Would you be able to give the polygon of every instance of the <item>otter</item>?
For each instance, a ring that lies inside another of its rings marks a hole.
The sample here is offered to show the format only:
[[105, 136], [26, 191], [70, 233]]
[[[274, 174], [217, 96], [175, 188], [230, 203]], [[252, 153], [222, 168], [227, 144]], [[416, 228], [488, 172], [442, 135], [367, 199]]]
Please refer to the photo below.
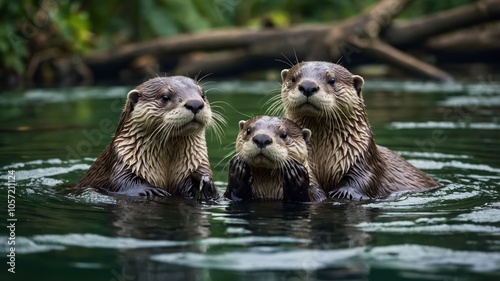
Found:
[[427, 175], [387, 148], [376, 145], [368, 120], [362, 95], [363, 78], [350, 72], [345, 68], [335, 63], [315, 61], [297, 63], [289, 69], [282, 70], [281, 75], [282, 81], [281, 98], [285, 111], [285, 116], [301, 126], [309, 128], [312, 132], [312, 136], [308, 144], [310, 161], [320, 186], [332, 198], [340, 198], [352, 200], [362, 200], [389, 196], [390, 194], [408, 191], [422, 191], [440, 185]]
[[76, 188], [91, 187], [108, 194], [121, 194], [129, 196], [175, 196], [199, 199], [216, 199], [218, 194], [213, 182], [208, 156], [205, 135], [206, 128], [212, 125], [214, 116], [203, 89], [193, 79], [181, 76], [151, 78], [128, 93], [126, 103], [122, 111], [120, 121], [112, 140], [77, 184]]
[[326, 195], [319, 187], [315, 178], [308, 165], [307, 144], [312, 132], [308, 129], [301, 129], [297, 124], [285, 118], [266, 116], [258, 116], [246, 121], [239, 121], [240, 130], [236, 142], [236, 155], [230, 160], [228, 183], [224, 197], [237, 201], [253, 199], [278, 199], [287, 202], [318, 202], [327, 199]]

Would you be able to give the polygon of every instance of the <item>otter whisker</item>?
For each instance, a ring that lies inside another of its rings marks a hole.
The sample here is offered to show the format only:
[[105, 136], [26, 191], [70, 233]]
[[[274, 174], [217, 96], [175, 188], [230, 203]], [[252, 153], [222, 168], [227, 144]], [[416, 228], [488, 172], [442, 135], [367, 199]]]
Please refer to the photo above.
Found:
[[212, 111], [214, 110], [212, 109], [220, 109], [221, 111], [225, 111], [225, 107], [221, 106], [222, 105], [211, 105]]
[[290, 169], [291, 167], [291, 161], [287, 159], [283, 159], [285, 160], [279, 162], [278, 164], [279, 168], [283, 170], [284, 169]]
[[[199, 79], [198, 80], [199, 73], [200, 75], [202, 70], [200, 70], [196, 76], [194, 80], [199, 84], [201, 84], [202, 80], [210, 76], [211, 74], [212, 76], [212, 73], [208, 73], [203, 76]], [[203, 87], [206, 84], [202, 84]]]
[[285, 64], [289, 67], [292, 67], [293, 65], [292, 63], [281, 59], [275, 59], [275, 61], [284, 63]]
[[223, 104], [227, 106], [233, 110], [237, 113], [245, 117], [250, 118], [251, 118], [251, 116], [240, 111], [235, 108], [230, 104], [224, 101], [213, 101], [215, 102], [211, 102], [211, 104], [217, 104], [215, 105], [222, 104]]
[[299, 62], [297, 54], [295, 48], [293, 48], [294, 56], [295, 56], [295, 60], [296, 64], [299, 64]]
[[266, 110], [266, 114], [269, 115], [281, 116], [284, 115], [285, 110], [282, 103], [281, 104], [281, 100], [278, 99], [278, 100], [272, 102]]
[[276, 100], [277, 99], [281, 99], [280, 91], [278, 90], [273, 90], [266, 94], [261, 100], [269, 96], [272, 96], [263, 104], [265, 105], [272, 101]]
[[153, 139], [155, 138], [157, 134], [164, 133], [163, 131], [164, 129], [164, 124], [160, 124], [160, 125], [155, 128], [157, 129], [154, 129], [150, 135], [150, 138]]
[[225, 162], [225, 163], [221, 170], [224, 171], [227, 169], [227, 165], [229, 164], [229, 160], [228, 162], [227, 159], [231, 159], [235, 156], [237, 155], [236, 152], [237, 151], [232, 151], [223, 157], [215, 166], [216, 167], [217, 167], [221, 164], [219, 163]]
[[167, 126], [166, 124], [162, 124], [161, 127], [158, 132], [158, 137], [161, 138], [160, 143], [160, 144], [162, 147], [166, 147], [167, 145], [168, 140], [170, 139], [169, 137], [172, 129], [171, 126]]
[[[215, 90], [220, 92], [220, 93], [224, 92], [218, 88], [214, 88], [216, 87], [208, 89], [207, 90], [206, 88], [205, 93], [209, 93], [211, 91]], [[203, 86], [204, 88], [204, 85]]]
[[280, 60], [276, 60], [279, 61], [280, 61], [284, 63], [290, 67], [293, 67], [294, 63], [283, 53], [280, 54], [286, 59], [286, 61]]
[[269, 91], [257, 102], [259, 103], [263, 102], [261, 101], [263, 100], [269, 96], [275, 97], [280, 95], [277, 95], [277, 93], [280, 93], [280, 89], [273, 89]]
[[284, 114], [284, 111], [285, 109], [281, 100], [281, 96], [277, 95], [272, 97], [268, 100], [266, 102], [264, 105], [265, 107], [267, 104], [266, 114], [269, 115], [280, 115]]
[[[233, 149], [223, 157], [215, 166], [216, 167], [218, 167], [223, 161], [226, 161], [226, 162], [224, 166], [223, 165], [222, 170], [225, 170], [226, 166], [228, 165], [229, 161], [227, 161], [226, 160], [233, 157], [238, 154], [237, 153], [236, 150]], [[231, 142], [232, 147], [234, 147], [235, 143], [234, 141], [232, 144]]]
[[224, 132], [223, 127], [227, 127], [227, 122], [223, 115], [217, 112], [213, 111], [212, 115], [212, 119], [211, 122], [209, 122], [207, 127], [211, 133], [215, 134], [215, 135], [219, 142], [219, 144], [222, 143], [222, 140], [225, 135], [225, 130]]
[[202, 69], [201, 71], [201, 68], [195, 76], [193, 80], [197, 82], [198, 84], [198, 78], [201, 73]]
[[281, 97], [281, 95], [274, 95], [265, 102], [264, 106], [268, 105], [268, 106], [265, 112], [266, 112], [267, 115], [282, 115], [284, 114], [284, 110], [283, 103]]
[[341, 56], [340, 57], [337, 61], [336, 64], [343, 65], [341, 64], [341, 60], [342, 60], [344, 56], [343, 55]]

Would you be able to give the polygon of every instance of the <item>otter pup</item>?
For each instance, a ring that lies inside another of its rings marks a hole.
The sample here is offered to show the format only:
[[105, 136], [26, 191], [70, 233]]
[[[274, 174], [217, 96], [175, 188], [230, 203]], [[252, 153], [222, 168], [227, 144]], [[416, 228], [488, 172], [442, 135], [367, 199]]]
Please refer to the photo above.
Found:
[[240, 129], [236, 143], [236, 154], [230, 162], [228, 185], [224, 197], [237, 201], [252, 199], [279, 199], [284, 201], [303, 202], [318, 202], [326, 199], [324, 192], [320, 189], [314, 176], [310, 171], [307, 158], [307, 142], [311, 135], [311, 131], [307, 129], [302, 129], [295, 123], [285, 118], [265, 116], [259, 116], [246, 121], [240, 121], [239, 125]]
[[118, 126], [111, 142], [104, 150], [76, 186], [78, 188], [89, 187], [96, 188], [106, 193], [122, 194], [132, 196], [168, 196], [172, 195], [202, 199], [218, 198], [218, 194], [212, 180], [212, 172], [209, 164], [205, 134], [206, 127], [211, 125], [213, 114], [202, 87], [190, 78], [181, 76], [152, 78], [129, 92]]
[[368, 121], [362, 96], [363, 78], [352, 74], [342, 66], [333, 63], [316, 61], [298, 63], [289, 69], [284, 69], [281, 73], [283, 83], [281, 97], [285, 110], [286, 116], [300, 126], [309, 128], [312, 132], [312, 137], [308, 144], [310, 161], [313, 165], [313, 170], [321, 187], [333, 198], [344, 198], [354, 200], [358, 200], [381, 197], [385, 197], [394, 192], [405, 191], [419, 191], [439, 186], [437, 182], [402, 158], [386, 148], [375, 144], [372, 132]]

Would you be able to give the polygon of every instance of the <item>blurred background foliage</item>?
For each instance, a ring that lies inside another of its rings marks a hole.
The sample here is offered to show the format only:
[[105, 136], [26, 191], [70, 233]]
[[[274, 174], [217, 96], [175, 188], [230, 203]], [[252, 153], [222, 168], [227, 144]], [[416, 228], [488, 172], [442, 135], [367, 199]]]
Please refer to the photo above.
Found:
[[[224, 27], [261, 27], [265, 21], [270, 21], [276, 26], [285, 26], [302, 23], [325, 22], [339, 20], [356, 15], [373, 5], [377, 0], [355, 0], [349, 1], [327, 0], [306, 1], [300, 0], [137, 0], [130, 1], [104, 0], [22, 0], [16, 1], [0, 0], [0, 13], [1, 17], [0, 32], [0, 75], [22, 75], [27, 69], [34, 56], [39, 60], [52, 56], [59, 56], [81, 54], [94, 50], [108, 49], [132, 42], [142, 41], [184, 33]], [[399, 17], [407, 19], [470, 3], [474, 0], [418, 0]]]

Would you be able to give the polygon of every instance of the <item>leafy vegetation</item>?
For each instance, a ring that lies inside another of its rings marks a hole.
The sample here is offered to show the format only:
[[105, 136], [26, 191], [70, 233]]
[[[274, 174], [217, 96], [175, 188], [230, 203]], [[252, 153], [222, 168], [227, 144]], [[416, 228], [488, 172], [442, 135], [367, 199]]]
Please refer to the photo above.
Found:
[[[261, 26], [264, 18], [279, 26], [308, 22], [322, 22], [343, 19], [357, 14], [376, 2], [376, 0], [362, 0], [346, 1], [324, 0], [311, 1], [293, 0], [139, 0], [128, 1], [108, 0], [74, 0], [24, 0], [16, 1], [0, 0], [0, 13], [2, 17], [0, 28], [0, 76], [11, 75], [21, 75], [26, 72], [31, 61], [42, 61], [48, 57], [66, 56], [85, 53], [92, 50], [105, 49], [129, 43], [188, 32], [196, 32], [213, 28], [237, 26]], [[422, 0], [416, 2], [401, 16], [406, 19], [473, 2], [471, 0], [446, 0], [440, 1]]]

